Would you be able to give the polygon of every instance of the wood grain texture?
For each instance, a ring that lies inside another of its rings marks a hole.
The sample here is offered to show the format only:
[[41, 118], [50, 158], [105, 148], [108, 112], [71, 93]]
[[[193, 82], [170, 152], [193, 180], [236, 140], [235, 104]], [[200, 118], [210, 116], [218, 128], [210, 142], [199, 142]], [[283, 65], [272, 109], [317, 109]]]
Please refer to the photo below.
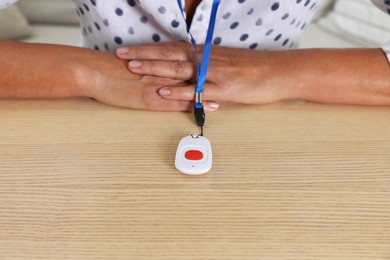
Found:
[[388, 108], [341, 106], [329, 106], [306, 103], [286, 103], [260, 107], [242, 106], [225, 106], [218, 112], [208, 114], [205, 133], [212, 143], [215, 162], [210, 173], [193, 178], [179, 173], [174, 169], [174, 157], [177, 144], [183, 136], [197, 132], [191, 114], [136, 111], [106, 106], [87, 99], [64, 100], [0, 100], [0, 259], [300, 259], [390, 259], [390, 112]]

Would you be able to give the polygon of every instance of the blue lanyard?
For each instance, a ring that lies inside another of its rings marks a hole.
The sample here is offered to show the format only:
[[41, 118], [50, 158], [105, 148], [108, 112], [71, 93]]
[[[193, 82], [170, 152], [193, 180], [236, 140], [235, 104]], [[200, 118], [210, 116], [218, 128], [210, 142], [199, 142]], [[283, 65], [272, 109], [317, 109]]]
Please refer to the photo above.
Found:
[[[195, 91], [196, 93], [195, 108], [203, 109], [202, 98], [202, 94], [206, 80], [207, 73], [210, 56], [211, 52], [212, 44], [212, 40], [215, 27], [216, 16], [219, 4], [220, 4], [220, 0], [213, 0], [213, 2], [207, 34], [206, 39], [204, 46], [202, 61], [201, 65], [199, 65], [199, 61], [197, 51], [197, 46], [196, 42], [194, 38], [190, 32], [188, 26], [186, 31], [190, 34], [192, 44], [194, 45], [196, 58], [197, 76], [197, 82]], [[181, 0], [178, 0], [178, 4], [180, 8], [184, 19], [184, 11]]]

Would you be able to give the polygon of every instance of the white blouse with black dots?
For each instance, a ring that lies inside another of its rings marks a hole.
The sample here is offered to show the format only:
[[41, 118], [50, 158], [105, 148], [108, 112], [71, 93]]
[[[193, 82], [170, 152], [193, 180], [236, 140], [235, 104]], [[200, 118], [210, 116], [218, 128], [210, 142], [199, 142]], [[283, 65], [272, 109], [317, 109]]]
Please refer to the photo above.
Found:
[[[76, 11], [80, 19], [82, 31], [83, 46], [98, 50], [114, 52], [118, 47], [153, 42], [182, 41], [190, 41], [190, 36], [187, 30], [187, 25], [176, 0], [72, 0], [76, 6]], [[213, 42], [216, 45], [238, 48], [245, 48], [261, 50], [275, 50], [297, 48], [300, 37], [323, 0], [221, 0], [218, 12]], [[213, 0], [203, 0], [197, 8], [190, 26], [190, 32], [198, 44], [204, 43], [206, 37], [212, 4]], [[371, 0], [375, 5], [390, 14], [390, 0]], [[383, 45], [382, 47], [390, 62], [390, 42]], [[0, 0], [0, 7], [6, 7], [18, 0]], [[185, 6], [185, 0], [181, 0], [183, 6]]]
[[[73, 0], [77, 6], [77, 12], [81, 21], [84, 39], [84, 45], [95, 49], [111, 51], [122, 45], [134, 45], [149, 42], [184, 41], [190, 40], [186, 24], [178, 4], [177, 0], [116, 0], [108, 2], [101, 0]], [[321, 0], [303, 0], [285, 1], [265, 0], [261, 1], [255, 0], [222, 0], [219, 7], [213, 43], [217, 45], [240, 48], [263, 49], [279, 49], [296, 47], [300, 36], [311, 19]], [[210, 15], [213, 0], [204, 0], [197, 8], [190, 26], [190, 31], [197, 43], [201, 44], [205, 42]], [[183, 7], [186, 1], [182, 0]]]

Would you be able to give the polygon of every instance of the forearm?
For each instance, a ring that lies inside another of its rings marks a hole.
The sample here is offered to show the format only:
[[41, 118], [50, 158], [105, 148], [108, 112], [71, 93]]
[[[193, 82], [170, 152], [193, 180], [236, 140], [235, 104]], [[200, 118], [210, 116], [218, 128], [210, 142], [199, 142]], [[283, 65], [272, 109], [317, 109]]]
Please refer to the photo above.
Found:
[[142, 76], [129, 72], [127, 68], [127, 62], [119, 59], [114, 54], [82, 48], [58, 45], [38, 44], [28, 44], [24, 43], [0, 41], [0, 98], [54, 98], [89, 97], [106, 104], [123, 107], [164, 111], [187, 111], [190, 107], [190, 102], [172, 101], [162, 99], [158, 94], [158, 89], [165, 85], [183, 85], [182, 81], [167, 78]]
[[390, 105], [390, 67], [384, 53], [379, 49], [309, 49], [305, 50], [295, 50], [286, 52], [282, 52], [277, 55], [283, 62], [279, 63], [283, 65], [277, 69], [278, 76], [281, 81], [279, 84], [284, 84], [290, 89], [285, 89], [287, 97], [323, 103], [366, 105], [382, 105], [386, 106]]
[[4, 41], [0, 41], [0, 98], [62, 98], [82, 96], [86, 95], [86, 90], [83, 86], [84, 79], [83, 68], [77, 61], [77, 55], [83, 52], [80, 48], [42, 44], [29, 44], [17, 42]]

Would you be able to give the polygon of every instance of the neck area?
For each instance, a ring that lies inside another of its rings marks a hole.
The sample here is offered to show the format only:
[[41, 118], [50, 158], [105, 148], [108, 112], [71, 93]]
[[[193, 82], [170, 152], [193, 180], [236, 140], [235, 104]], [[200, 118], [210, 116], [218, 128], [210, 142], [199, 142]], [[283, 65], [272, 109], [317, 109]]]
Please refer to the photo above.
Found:
[[200, 0], [185, 0], [185, 4], [186, 18], [187, 25], [190, 26], [193, 19], [193, 17], [195, 13], [196, 9], [200, 3], [202, 1]]

